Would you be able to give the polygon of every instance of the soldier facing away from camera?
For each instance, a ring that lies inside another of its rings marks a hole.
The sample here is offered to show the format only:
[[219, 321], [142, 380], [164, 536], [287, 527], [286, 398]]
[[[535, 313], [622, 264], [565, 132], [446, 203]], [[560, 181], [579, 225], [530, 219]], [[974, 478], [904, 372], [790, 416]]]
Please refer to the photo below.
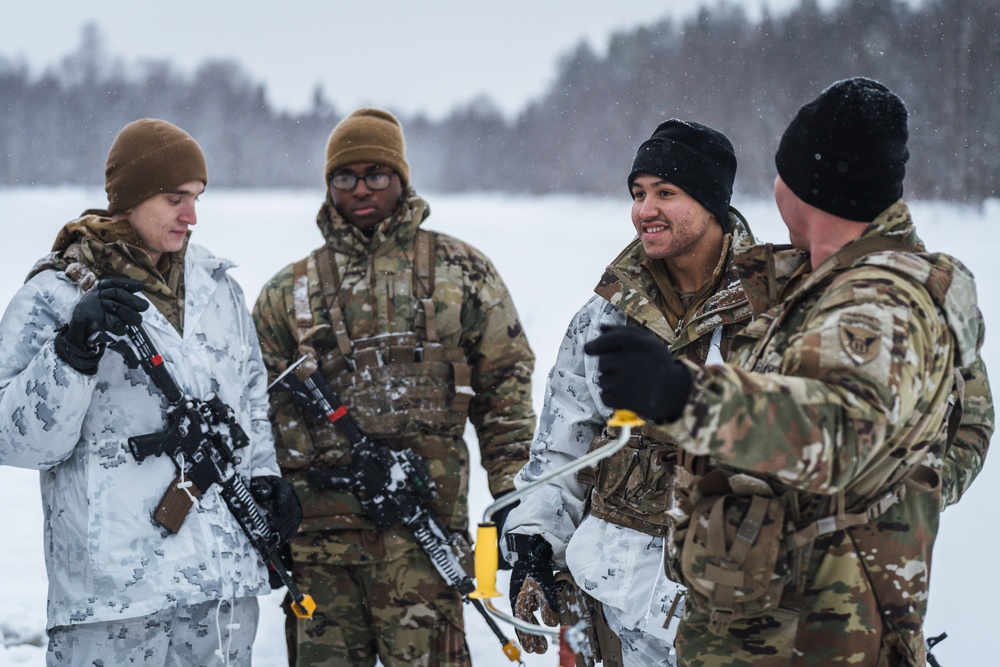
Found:
[[901, 196], [907, 151], [907, 112], [901, 99], [879, 82], [860, 77], [837, 82], [800, 109], [785, 132], [776, 155], [775, 198], [792, 246], [762, 245], [739, 252], [735, 263], [755, 318], [734, 340], [731, 363], [694, 366], [626, 328], [610, 331], [588, 345], [587, 352], [599, 356], [601, 396], [609, 406], [632, 409], [668, 430], [682, 447], [674, 487], [679, 498], [668, 543], [667, 565], [688, 588], [688, 604], [676, 637], [680, 665], [694, 667], [853, 665], [877, 667], [925, 665], [923, 619], [926, 611], [932, 549], [942, 507], [958, 499], [980, 468], [993, 427], [992, 399], [979, 352], [984, 331], [972, 275], [954, 257], [926, 252]]

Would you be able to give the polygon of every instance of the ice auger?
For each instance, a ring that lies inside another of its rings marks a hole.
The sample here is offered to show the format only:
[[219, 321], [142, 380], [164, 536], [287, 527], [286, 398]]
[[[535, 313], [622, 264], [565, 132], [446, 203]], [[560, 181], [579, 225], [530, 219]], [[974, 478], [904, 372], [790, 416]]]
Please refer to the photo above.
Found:
[[554, 628], [528, 623], [505, 613], [494, 606], [489, 599], [498, 597], [502, 594], [496, 589], [496, 578], [499, 560], [497, 527], [490, 519], [499, 510], [517, 502], [541, 486], [576, 472], [616, 453], [629, 441], [632, 428], [643, 425], [643, 420], [634, 413], [626, 410], [616, 410], [608, 421], [608, 426], [620, 428], [619, 437], [606, 445], [587, 454], [576, 461], [535, 480], [523, 487], [505, 495], [487, 507], [478, 528], [475, 549], [475, 572], [477, 584], [476, 590], [469, 594], [470, 598], [482, 601], [487, 610], [493, 615], [523, 632], [557, 638], [559, 642], [559, 667], [574, 667], [576, 654], [589, 652], [590, 648], [585, 641], [585, 619], [573, 626]]

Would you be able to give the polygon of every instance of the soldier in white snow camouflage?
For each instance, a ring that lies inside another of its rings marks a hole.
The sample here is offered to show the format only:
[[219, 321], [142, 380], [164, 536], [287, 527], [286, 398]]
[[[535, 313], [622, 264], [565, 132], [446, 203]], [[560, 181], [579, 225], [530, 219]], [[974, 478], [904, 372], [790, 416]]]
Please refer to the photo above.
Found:
[[[204, 158], [198, 145], [186, 132], [162, 120], [144, 119], [124, 127], [110, 150], [106, 169], [109, 210], [91, 210], [59, 231], [52, 253], [39, 262], [0, 320], [0, 463], [39, 470], [45, 520], [45, 553], [48, 578], [48, 665], [248, 665], [257, 622], [256, 596], [270, 591], [266, 569], [218, 492], [218, 484], [204, 490], [175, 535], [153, 522], [154, 511], [177, 472], [166, 456], [149, 457], [140, 465], [129, 449], [128, 438], [164, 430], [166, 400], [141, 369], [131, 369], [95, 335], [119, 337], [127, 324], [142, 324], [183, 392], [198, 400], [215, 394], [228, 404], [251, 442], [238, 452], [237, 473], [278, 490], [290, 490], [280, 481], [267, 414], [266, 378], [255, 330], [239, 286], [227, 273], [232, 264], [187, 241], [196, 219], [195, 200], [208, 184]], [[278, 506], [264, 504], [277, 517]]]
[[[613, 260], [595, 289], [596, 294], [572, 319], [548, 379], [544, 406], [529, 462], [515, 480], [522, 486], [608, 442], [603, 424], [611, 412], [599, 398], [595, 360], [583, 354], [584, 345], [597, 337], [605, 326], [624, 325], [646, 332], [654, 344], [697, 363], [727, 358], [733, 335], [750, 316], [749, 305], [730, 266], [736, 249], [754, 243], [745, 219], [729, 204], [736, 171], [736, 158], [731, 143], [722, 133], [699, 124], [672, 119], [662, 123], [638, 150], [627, 181], [633, 198], [632, 221], [639, 236]], [[601, 603], [595, 612], [599, 651], [605, 665], [674, 665], [673, 642], [683, 590], [665, 576], [662, 565], [677, 448], [674, 441], [653, 425], [639, 429], [625, 448], [576, 479], [567, 479], [539, 488], [510, 513], [507, 521], [506, 554], [515, 563], [510, 592], [514, 608], [523, 619], [562, 603], [554, 594], [553, 569], [569, 570], [578, 587]], [[522, 636], [527, 650], [545, 651], [545, 639]], [[605, 632], [604, 617], [614, 634]]]

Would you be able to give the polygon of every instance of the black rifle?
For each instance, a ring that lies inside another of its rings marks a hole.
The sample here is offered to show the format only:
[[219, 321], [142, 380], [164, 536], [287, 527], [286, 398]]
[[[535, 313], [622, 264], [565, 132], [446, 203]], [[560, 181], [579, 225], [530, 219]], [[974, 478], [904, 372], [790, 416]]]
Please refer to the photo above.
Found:
[[512, 660], [519, 660], [519, 649], [504, 635], [478, 599], [468, 598], [476, 587], [461, 561], [463, 554], [471, 554], [470, 547], [461, 535], [451, 532], [426, 505], [437, 496], [436, 486], [421, 457], [410, 449], [394, 450], [383, 443], [370, 439], [361, 429], [326, 380], [321, 371], [313, 372], [303, 379], [295, 371], [309, 357], [302, 357], [281, 374], [267, 389], [289, 391], [294, 401], [316, 418], [337, 428], [351, 445], [349, 465], [337, 468], [310, 468], [306, 473], [310, 486], [317, 490], [332, 489], [349, 491], [356, 497], [365, 513], [380, 530], [401, 524], [410, 530], [443, 579], [477, 609], [501, 643], [505, 654]]
[[936, 657], [932, 655], [931, 650], [940, 642], [947, 638], [947, 633], [943, 633], [937, 636], [928, 638], [926, 642], [927, 653], [926, 657], [927, 663], [933, 667], [941, 667], [936, 658]]
[[128, 438], [130, 452], [140, 464], [149, 456], [168, 455], [177, 469], [178, 476], [165, 493], [153, 517], [154, 521], [172, 533], [178, 532], [195, 499], [216, 483], [219, 487], [221, 496], [251, 543], [271, 572], [278, 576], [292, 597], [292, 608], [297, 617], [310, 618], [315, 607], [311, 597], [300, 592], [280, 561], [278, 535], [271, 530], [243, 479], [236, 469], [239, 460], [234, 451], [249, 445], [249, 439], [230, 408], [215, 393], [203, 400], [184, 395], [168, 371], [161, 356], [142, 326], [127, 326], [127, 335], [135, 350], [122, 339], [108, 344], [121, 354], [130, 368], [142, 367], [167, 399], [167, 428], [160, 432]]

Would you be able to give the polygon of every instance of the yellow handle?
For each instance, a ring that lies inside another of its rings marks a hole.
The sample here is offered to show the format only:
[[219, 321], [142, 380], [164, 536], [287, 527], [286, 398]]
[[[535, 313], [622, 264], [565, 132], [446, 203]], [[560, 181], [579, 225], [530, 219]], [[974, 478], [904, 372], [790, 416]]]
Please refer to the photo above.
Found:
[[478, 599], [500, 597], [501, 593], [496, 588], [496, 583], [498, 564], [498, 538], [496, 525], [492, 523], [481, 523], [478, 528], [475, 549], [475, 571], [477, 583], [477, 589], [469, 594], [469, 598]]
[[503, 645], [502, 650], [506, 657], [512, 662], [521, 662], [521, 652], [519, 647], [512, 641], [508, 641]]
[[292, 601], [291, 608], [296, 616], [299, 618], [312, 618], [314, 612], [316, 608], [316, 604], [310, 595], [304, 595], [300, 601]]
[[633, 427], [637, 427], [641, 426], [646, 422], [634, 412], [622, 409], [616, 409], [607, 422], [608, 425], [614, 427], [621, 427], [626, 426]]

